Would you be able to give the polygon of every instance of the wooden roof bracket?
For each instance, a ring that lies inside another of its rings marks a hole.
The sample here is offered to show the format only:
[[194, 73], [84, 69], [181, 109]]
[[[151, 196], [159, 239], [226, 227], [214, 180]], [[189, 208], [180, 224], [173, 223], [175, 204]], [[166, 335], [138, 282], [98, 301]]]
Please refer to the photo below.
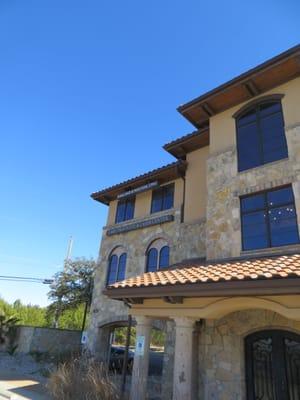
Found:
[[254, 80], [249, 80], [243, 83], [243, 87], [245, 88], [247, 92], [250, 96], [250, 97], [254, 97], [260, 94], [261, 93], [259, 89], [257, 87], [253, 81]]
[[165, 302], [173, 304], [182, 304], [183, 302], [183, 297], [181, 296], [164, 296], [163, 299]]
[[208, 117], [212, 117], [211, 116], [215, 115], [215, 112], [210, 105], [206, 102], [202, 103], [201, 106], [202, 110], [206, 113]]

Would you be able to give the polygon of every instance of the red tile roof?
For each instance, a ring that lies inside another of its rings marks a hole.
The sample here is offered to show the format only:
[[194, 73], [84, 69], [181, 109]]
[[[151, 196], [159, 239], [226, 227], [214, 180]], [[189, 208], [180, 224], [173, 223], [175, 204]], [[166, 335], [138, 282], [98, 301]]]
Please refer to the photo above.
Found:
[[201, 283], [233, 281], [253, 281], [257, 280], [300, 277], [300, 254], [292, 254], [292, 255], [236, 260], [213, 263], [211, 264], [195, 260], [186, 261], [176, 265], [172, 268], [155, 272], [151, 272], [116, 283], [107, 289], [114, 290], [121, 288], [136, 288], [181, 285], [196, 283]]

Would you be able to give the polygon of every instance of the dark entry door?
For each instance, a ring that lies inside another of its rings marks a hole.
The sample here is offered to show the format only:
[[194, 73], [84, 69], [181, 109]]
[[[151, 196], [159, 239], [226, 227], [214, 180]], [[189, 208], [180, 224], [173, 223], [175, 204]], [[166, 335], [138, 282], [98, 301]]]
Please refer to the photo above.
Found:
[[270, 330], [268, 331], [262, 331], [251, 335], [246, 338], [246, 370], [247, 400], [300, 400], [300, 335], [285, 331], [279, 330]]

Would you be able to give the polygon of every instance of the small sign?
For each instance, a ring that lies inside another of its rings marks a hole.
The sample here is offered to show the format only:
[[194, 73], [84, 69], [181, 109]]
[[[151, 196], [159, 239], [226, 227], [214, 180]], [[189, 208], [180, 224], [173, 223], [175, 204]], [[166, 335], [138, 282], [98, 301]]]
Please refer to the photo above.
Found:
[[135, 354], [139, 356], [143, 356], [144, 354], [145, 338], [145, 336], [137, 336], [136, 341], [136, 343]]
[[81, 344], [87, 344], [88, 340], [88, 336], [86, 331], [83, 331], [82, 333], [81, 340]]
[[141, 229], [155, 225], [162, 224], [167, 222], [171, 222], [174, 220], [174, 216], [170, 214], [166, 215], [162, 215], [164, 216], [149, 219], [139, 222], [127, 224], [123, 226], [118, 227], [118, 226], [107, 230], [106, 234], [109, 236], [131, 231]]
[[122, 199], [130, 197], [135, 195], [136, 194], [144, 192], [154, 188], [158, 187], [159, 185], [157, 181], [153, 182], [151, 182], [142, 186], [136, 188], [122, 193], [117, 196], [117, 199]]

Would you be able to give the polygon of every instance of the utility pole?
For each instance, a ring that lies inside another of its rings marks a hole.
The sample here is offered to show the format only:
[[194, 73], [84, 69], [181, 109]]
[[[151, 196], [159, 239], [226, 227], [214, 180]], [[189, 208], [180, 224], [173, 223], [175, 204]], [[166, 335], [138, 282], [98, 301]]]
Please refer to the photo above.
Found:
[[70, 236], [67, 248], [67, 252], [65, 260], [69, 260], [71, 258], [71, 254], [73, 245], [73, 238], [74, 237]]
[[[61, 300], [59, 299], [54, 315], [53, 322], [53, 326], [54, 328], [58, 328], [59, 319], [61, 312]], [[67, 249], [66, 257], [64, 261], [64, 271], [66, 268], [66, 261], [69, 261], [71, 258], [71, 254], [73, 246], [73, 238], [74, 237], [70, 236], [68, 244]]]

